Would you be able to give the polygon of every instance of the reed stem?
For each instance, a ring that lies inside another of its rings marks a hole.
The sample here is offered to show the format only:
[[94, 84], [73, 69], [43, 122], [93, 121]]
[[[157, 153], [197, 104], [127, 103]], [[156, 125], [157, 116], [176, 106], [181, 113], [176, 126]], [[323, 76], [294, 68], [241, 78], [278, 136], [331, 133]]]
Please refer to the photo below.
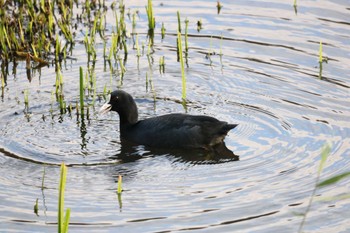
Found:
[[185, 100], [186, 98], [186, 80], [184, 68], [184, 61], [183, 57], [182, 42], [181, 34], [182, 33], [178, 32], [178, 41], [179, 57], [181, 69], [182, 81], [182, 99]]

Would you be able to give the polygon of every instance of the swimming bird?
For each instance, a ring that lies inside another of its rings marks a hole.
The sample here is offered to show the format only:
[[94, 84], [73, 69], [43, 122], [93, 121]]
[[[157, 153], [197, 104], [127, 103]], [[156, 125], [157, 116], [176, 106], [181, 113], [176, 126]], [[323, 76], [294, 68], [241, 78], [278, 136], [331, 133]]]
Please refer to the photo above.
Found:
[[201, 115], [193, 115], [178, 113], [173, 113], [149, 118], [142, 120], [138, 120], [138, 111], [137, 106], [132, 96], [123, 90], [116, 90], [111, 93], [109, 99], [100, 109], [101, 115], [110, 111], [114, 111], [119, 114], [120, 122], [120, 133], [121, 139], [136, 144], [148, 146], [152, 148], [179, 149], [200, 149], [217, 151], [228, 150], [225, 145], [224, 139], [228, 132], [237, 126], [237, 124], [228, 124], [227, 122], [221, 121], [213, 117]]

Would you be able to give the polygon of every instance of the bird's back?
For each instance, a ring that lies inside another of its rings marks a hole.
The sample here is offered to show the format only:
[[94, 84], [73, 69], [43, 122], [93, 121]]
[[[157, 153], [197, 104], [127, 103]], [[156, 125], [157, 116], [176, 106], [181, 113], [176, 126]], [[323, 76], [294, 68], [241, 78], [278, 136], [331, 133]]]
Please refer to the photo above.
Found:
[[228, 131], [237, 126], [235, 125], [227, 123], [208, 116], [197, 116], [185, 114], [169, 114], [139, 121], [134, 125], [126, 126], [121, 128], [121, 137], [126, 140], [139, 144], [143, 144], [148, 146], [162, 148], [207, 148], [222, 142]]

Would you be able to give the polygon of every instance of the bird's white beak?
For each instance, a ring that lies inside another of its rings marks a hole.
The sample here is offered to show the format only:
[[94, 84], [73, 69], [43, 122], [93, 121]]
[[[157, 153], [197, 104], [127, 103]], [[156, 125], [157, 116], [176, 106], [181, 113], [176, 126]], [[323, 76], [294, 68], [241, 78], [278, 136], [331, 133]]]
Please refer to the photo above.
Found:
[[109, 104], [111, 96], [109, 95], [108, 94], [105, 104], [100, 108], [99, 113], [100, 114], [105, 114], [111, 110], [112, 106], [113, 105]]
[[99, 114], [104, 114], [110, 111], [112, 107], [112, 105], [106, 102], [100, 109], [99, 112]]

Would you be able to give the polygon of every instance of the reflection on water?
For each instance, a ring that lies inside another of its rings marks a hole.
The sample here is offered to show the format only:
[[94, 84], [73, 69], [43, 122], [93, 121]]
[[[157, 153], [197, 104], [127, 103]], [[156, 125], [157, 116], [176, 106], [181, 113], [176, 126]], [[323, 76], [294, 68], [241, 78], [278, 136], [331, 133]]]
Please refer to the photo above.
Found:
[[[322, 145], [332, 143], [331, 153], [320, 180], [349, 170], [350, 164], [349, 85], [348, 75], [350, 22], [348, 6], [343, 1], [299, 2], [295, 13], [291, 2], [267, 1], [220, 1], [222, 7], [218, 15], [217, 3], [185, 1], [154, 2], [154, 12], [157, 24], [153, 39], [154, 47], [148, 48], [147, 32], [148, 24], [143, 1], [126, 1], [126, 12], [130, 11], [130, 19], [126, 18], [126, 28], [132, 28], [132, 16], [135, 10], [136, 27], [132, 30], [138, 34], [140, 56], [137, 55], [135, 34], [126, 40], [129, 56], [121, 55], [114, 61], [106, 61], [115, 25], [115, 14], [107, 6], [105, 37], [95, 39], [97, 61], [88, 62], [82, 32], [90, 31], [86, 25], [78, 23], [76, 43], [68, 59], [61, 61], [64, 101], [74, 107], [72, 112], [62, 112], [54, 94], [56, 75], [53, 66], [34, 69], [27, 73], [25, 61], [1, 62], [0, 141], [0, 230], [17, 231], [49, 232], [56, 231], [59, 164], [63, 161], [69, 164], [65, 205], [71, 209], [71, 231], [112, 232], [118, 231], [139, 232], [212, 231], [227, 232], [296, 232], [314, 187]], [[101, 106], [105, 90], [113, 90], [118, 88], [124, 89], [133, 95], [139, 107], [140, 119], [176, 112], [208, 115], [240, 126], [230, 132], [225, 139], [227, 150], [221, 154], [200, 150], [157, 150], [138, 145], [131, 145], [119, 139], [119, 118], [115, 114], [99, 115], [94, 111]], [[349, 199], [327, 202], [314, 202], [303, 229], [309, 232], [349, 232]], [[181, 73], [176, 51], [177, 9], [181, 12], [182, 20], [189, 19], [187, 66], [187, 98], [185, 107], [181, 98]], [[86, 74], [87, 91], [85, 100], [89, 110], [83, 119], [75, 113], [79, 95], [79, 66], [90, 67]], [[316, 196], [329, 197], [348, 193], [349, 183], [345, 180], [336, 185], [319, 189]], [[328, 58], [328, 63], [318, 63], [319, 41], [323, 41], [323, 56]], [[119, 199], [116, 194], [118, 175], [123, 175], [123, 192]], [[28, 110], [24, 112], [24, 90], [29, 90]], [[39, 217], [33, 213], [33, 205], [39, 198]], [[164, 39], [159, 35], [162, 21], [167, 29]], [[197, 21], [202, 21], [202, 29], [197, 33]], [[41, 190], [44, 166], [45, 170], [44, 190]], [[164, 57], [165, 67], [159, 66]], [[95, 81], [96, 88], [94, 96], [93, 85]], [[125, 65], [125, 74], [120, 68]], [[103, 42], [107, 41], [106, 52]]]
[[225, 146], [225, 143], [222, 144], [218, 150], [214, 151], [215, 150], [210, 151], [199, 149], [186, 149], [188, 150], [180, 149], [160, 149], [150, 148], [140, 145], [135, 145], [124, 140], [121, 140], [120, 152], [110, 157], [110, 159], [114, 160], [116, 159], [124, 163], [127, 162], [134, 162], [139, 159], [152, 156], [169, 156], [174, 157], [176, 161], [180, 162], [197, 164], [201, 164], [222, 163], [239, 160], [239, 156], [236, 155], [230, 150]]

